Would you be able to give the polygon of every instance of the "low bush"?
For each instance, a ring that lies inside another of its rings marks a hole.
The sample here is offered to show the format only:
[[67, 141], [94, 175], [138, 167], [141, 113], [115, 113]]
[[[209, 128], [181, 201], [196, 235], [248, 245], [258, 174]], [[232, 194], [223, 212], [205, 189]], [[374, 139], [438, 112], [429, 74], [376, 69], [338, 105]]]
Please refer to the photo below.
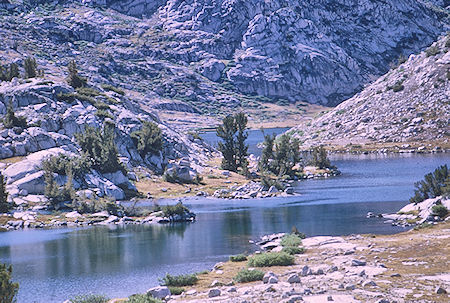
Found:
[[261, 267], [280, 266], [284, 266], [293, 265], [295, 261], [294, 257], [284, 252], [266, 252], [268, 253], [263, 253], [255, 255], [250, 258], [249, 257], [248, 265], [251, 267]]
[[435, 46], [433, 46], [429, 47], [426, 51], [427, 57], [435, 56], [436, 55], [440, 53], [440, 51], [439, 47]]
[[56, 99], [59, 101], [65, 102], [70, 104], [71, 103], [75, 101], [76, 94], [72, 93], [63, 93], [61, 92], [57, 94]]
[[106, 303], [110, 300], [106, 297], [101, 295], [81, 295], [83, 296], [78, 296], [70, 300], [71, 303]]
[[445, 206], [441, 204], [437, 204], [432, 207], [432, 211], [433, 215], [438, 216], [441, 218], [445, 218], [449, 212], [449, 211]]
[[185, 290], [184, 288], [180, 287], [172, 286], [167, 287], [169, 288], [171, 294], [174, 295], [178, 295], [182, 294]]
[[108, 118], [112, 120], [114, 120], [114, 117], [108, 110], [100, 109], [96, 111], [95, 115], [99, 117], [100, 119], [104, 119]]
[[145, 294], [137, 294], [130, 296], [127, 301], [124, 302], [128, 303], [162, 303], [164, 302], [160, 300], [152, 297]]
[[297, 247], [302, 244], [302, 240], [298, 235], [294, 234], [288, 234], [283, 237], [281, 241], [281, 245], [284, 247]]
[[187, 207], [182, 204], [182, 202], [179, 202], [175, 205], [167, 205], [163, 207], [162, 206], [163, 216], [168, 218], [172, 220], [175, 216], [179, 215], [180, 216], [188, 215], [190, 212], [190, 211]]
[[241, 269], [236, 275], [233, 279], [235, 281], [239, 283], [244, 283], [256, 281], [260, 281], [262, 280], [264, 276], [264, 272], [260, 271], [261, 270], [257, 270]]
[[3, 123], [6, 128], [10, 128], [17, 127], [26, 128], [27, 126], [26, 117], [17, 117], [15, 114], [13, 106], [10, 102], [7, 107], [7, 111], [3, 120]]
[[167, 273], [165, 277], [161, 279], [162, 285], [167, 286], [176, 286], [174, 287], [190, 286], [194, 285], [198, 280], [198, 278], [196, 274], [190, 274], [173, 276]]
[[247, 261], [247, 256], [246, 256], [242, 254], [238, 254], [240, 255], [230, 256], [229, 259], [231, 262], [240, 262]]
[[306, 238], [306, 234], [303, 233], [298, 230], [296, 226], [293, 226], [291, 230], [291, 233], [297, 235], [300, 239], [304, 239]]
[[118, 94], [123, 96], [124, 94], [125, 96], [125, 92], [121, 89], [117, 87], [107, 84], [102, 84], [101, 86], [104, 90], [111, 91], [118, 93]]
[[282, 252], [284, 252], [290, 255], [302, 254], [306, 251], [305, 250], [303, 247], [299, 247], [287, 246], [288, 247], [283, 247]]
[[162, 150], [163, 146], [163, 135], [161, 130], [156, 123], [146, 121], [143, 123], [142, 128], [138, 131], [131, 133], [131, 137], [136, 145], [138, 151], [143, 158], [148, 154], [153, 155], [153, 154], [157, 155]]

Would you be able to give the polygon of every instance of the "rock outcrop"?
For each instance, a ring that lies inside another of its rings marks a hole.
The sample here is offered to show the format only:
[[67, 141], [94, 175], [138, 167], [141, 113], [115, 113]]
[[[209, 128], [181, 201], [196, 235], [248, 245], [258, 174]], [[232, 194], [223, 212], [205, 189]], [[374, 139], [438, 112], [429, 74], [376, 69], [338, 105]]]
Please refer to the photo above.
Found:
[[448, 142], [450, 131], [449, 121], [450, 106], [448, 101], [450, 97], [450, 35], [442, 37], [425, 51], [417, 55], [411, 55], [405, 62], [400, 64], [359, 93], [330, 111], [323, 113], [316, 118], [289, 131], [303, 142], [304, 147], [321, 144], [329, 144], [335, 146], [356, 145], [360, 146], [364, 144], [405, 142], [402, 149], [410, 149], [408, 142]]

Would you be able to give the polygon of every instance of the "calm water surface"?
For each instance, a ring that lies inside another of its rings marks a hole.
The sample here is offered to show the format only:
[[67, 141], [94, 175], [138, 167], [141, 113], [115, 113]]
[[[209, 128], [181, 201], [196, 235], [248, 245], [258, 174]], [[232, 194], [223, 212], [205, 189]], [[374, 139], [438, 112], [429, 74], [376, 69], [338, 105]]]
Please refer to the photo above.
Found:
[[254, 250], [249, 241], [267, 233], [288, 232], [294, 224], [308, 235], [341, 235], [355, 233], [395, 233], [404, 229], [385, 224], [379, 219], [365, 219], [366, 212], [394, 212], [404, 205], [413, 192], [413, 184], [439, 165], [450, 164], [450, 154], [420, 155], [380, 157], [360, 156], [346, 156], [335, 158], [334, 163], [342, 170], [343, 176], [326, 180], [312, 180], [300, 182], [296, 188], [300, 196], [295, 197], [245, 201], [219, 201], [211, 199], [193, 199], [185, 201], [198, 215], [195, 223], [160, 226], [107, 226], [79, 229], [35, 230], [0, 233], [0, 262], [12, 263], [14, 267], [14, 277], [20, 284], [19, 303], [40, 302], [60, 302], [75, 295], [89, 293], [105, 294], [111, 297], [122, 297], [141, 292], [157, 284], [159, 279], [168, 272], [173, 274], [190, 273], [210, 268], [214, 263], [225, 260], [229, 255]]

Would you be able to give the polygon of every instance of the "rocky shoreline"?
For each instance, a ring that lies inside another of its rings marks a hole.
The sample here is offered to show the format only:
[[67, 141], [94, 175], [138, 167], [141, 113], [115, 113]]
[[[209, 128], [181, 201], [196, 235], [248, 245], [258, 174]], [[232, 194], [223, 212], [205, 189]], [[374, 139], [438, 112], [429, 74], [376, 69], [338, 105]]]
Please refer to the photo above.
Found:
[[[162, 286], [149, 289], [148, 295], [162, 299], [169, 303], [195, 303], [218, 302], [238, 303], [275, 302], [289, 303], [298, 302], [331, 302], [354, 303], [364, 302], [379, 303], [408, 302], [449, 302], [450, 276], [442, 264], [448, 264], [450, 253], [448, 244], [450, 228], [450, 222], [444, 222], [427, 229], [413, 230], [394, 235], [317, 236], [304, 239], [301, 244], [305, 249], [304, 254], [295, 255], [295, 264], [290, 266], [261, 267], [265, 274], [261, 282], [237, 283], [231, 279], [238, 271], [247, 266], [246, 261], [218, 263], [210, 272], [199, 275], [199, 280], [194, 286], [186, 287], [181, 295], [171, 295], [169, 288]], [[261, 250], [279, 251], [280, 239], [286, 234], [281, 233], [262, 237], [259, 242]], [[109, 302], [127, 302], [126, 299], [115, 299]], [[433, 240], [433, 245], [428, 244]]]

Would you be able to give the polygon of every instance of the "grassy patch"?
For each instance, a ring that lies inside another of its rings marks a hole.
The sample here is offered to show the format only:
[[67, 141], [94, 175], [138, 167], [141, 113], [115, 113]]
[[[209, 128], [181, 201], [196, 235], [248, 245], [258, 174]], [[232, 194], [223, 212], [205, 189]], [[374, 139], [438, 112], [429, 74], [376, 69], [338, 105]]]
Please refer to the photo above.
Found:
[[186, 286], [191, 286], [195, 284], [198, 280], [198, 278], [196, 274], [191, 274], [183, 275], [173, 276], [167, 273], [165, 277], [161, 279], [162, 284], [166, 286], [173, 286], [177, 287]]
[[241, 269], [243, 270], [239, 271], [233, 279], [237, 282], [240, 283], [246, 283], [256, 281], [260, 281], [262, 280], [264, 276], [264, 272], [260, 271], [261, 270], [257, 270]]
[[269, 253], [264, 253], [255, 255], [249, 259], [248, 264], [251, 267], [261, 267], [282, 266], [287, 266], [292, 265], [296, 262], [295, 261], [294, 257], [284, 252], [267, 252]]
[[229, 259], [231, 262], [240, 262], [247, 261], [247, 256], [243, 255], [244, 254], [240, 254], [235, 256], [230, 256]]
[[83, 296], [78, 296], [70, 300], [71, 303], [106, 303], [110, 300], [106, 297], [101, 295], [81, 295]]
[[137, 294], [130, 296], [127, 301], [124, 302], [128, 303], [162, 303], [164, 302], [160, 300], [146, 295], [147, 294]]

